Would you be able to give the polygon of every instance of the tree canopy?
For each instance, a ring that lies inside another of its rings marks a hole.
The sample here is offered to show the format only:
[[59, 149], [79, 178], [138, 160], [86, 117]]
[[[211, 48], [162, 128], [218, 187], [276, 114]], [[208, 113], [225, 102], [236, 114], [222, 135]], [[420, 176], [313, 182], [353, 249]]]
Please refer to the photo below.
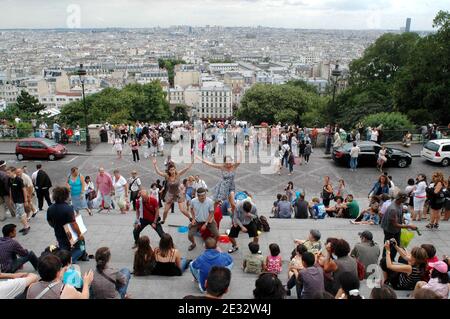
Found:
[[[124, 122], [134, 121], [138, 120], [152, 122], [157, 122], [169, 120], [171, 116], [168, 102], [166, 99], [166, 94], [163, 90], [159, 82], [155, 81], [144, 85], [136, 84], [130, 84], [126, 86], [121, 90], [113, 88], [107, 88], [96, 94], [86, 96], [87, 115], [89, 123], [101, 123], [106, 121], [117, 124]], [[60, 118], [63, 122], [70, 124], [83, 123], [84, 119], [84, 107], [82, 101], [77, 101], [64, 106], [61, 111]]]

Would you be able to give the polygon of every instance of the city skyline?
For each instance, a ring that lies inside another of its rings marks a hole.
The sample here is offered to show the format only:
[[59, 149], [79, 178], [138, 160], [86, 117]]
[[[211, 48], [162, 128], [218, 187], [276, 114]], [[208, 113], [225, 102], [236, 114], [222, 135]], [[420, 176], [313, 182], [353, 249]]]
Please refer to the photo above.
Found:
[[114, 0], [110, 1], [102, 0], [93, 1], [79, 0], [44, 0], [40, 1], [22, 0], [0, 0], [0, 6], [4, 14], [0, 23], [0, 29], [8, 29], [103, 28], [142, 28], [165, 27], [185, 25], [194, 26], [254, 27], [258, 26], [295, 29], [330, 29], [365, 30], [369, 29], [394, 30], [404, 26], [407, 16], [412, 18], [411, 31], [432, 31], [432, 21], [439, 10], [448, 10], [450, 7], [447, 1], [367, 0], [320, 0], [316, 1], [302, 0], [191, 0], [187, 1], [175, 0], [164, 1], [160, 0]]

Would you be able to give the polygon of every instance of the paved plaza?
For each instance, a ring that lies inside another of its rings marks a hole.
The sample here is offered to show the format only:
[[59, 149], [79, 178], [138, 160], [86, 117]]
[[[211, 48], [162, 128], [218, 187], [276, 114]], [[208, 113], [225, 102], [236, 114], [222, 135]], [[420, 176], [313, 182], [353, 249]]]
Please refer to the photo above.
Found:
[[[269, 216], [270, 210], [277, 193], [282, 193], [288, 181], [293, 181], [296, 189], [304, 189], [308, 200], [319, 195], [322, 188], [323, 176], [327, 175], [331, 177], [333, 185], [337, 185], [338, 179], [343, 178], [346, 182], [348, 192], [354, 195], [360, 204], [361, 209], [367, 206], [367, 194], [380, 174], [373, 168], [361, 168], [356, 172], [351, 172], [348, 168], [336, 166], [331, 159], [324, 156], [323, 149], [317, 149], [312, 155], [309, 165], [295, 166], [293, 176], [288, 176], [286, 169], [281, 177], [275, 174], [261, 174], [261, 167], [266, 167], [270, 164], [244, 163], [237, 169], [236, 186], [239, 191], [247, 191], [253, 195], [260, 215]], [[351, 225], [347, 219], [335, 219], [330, 218], [323, 220], [281, 220], [269, 219], [271, 231], [260, 236], [260, 245], [264, 255], [268, 255], [268, 244], [279, 243], [283, 260], [283, 271], [279, 278], [286, 284], [287, 279], [287, 266], [290, 254], [294, 246], [293, 242], [295, 238], [306, 239], [311, 228], [321, 230], [323, 241], [328, 237], [341, 237], [347, 240], [352, 247], [359, 240], [358, 233], [367, 228], [373, 232], [375, 241], [382, 245], [383, 233], [379, 226], [363, 226]], [[146, 188], [159, 177], [155, 174], [150, 159], [145, 159], [141, 150], [141, 163], [133, 163], [130, 150], [127, 146], [122, 160], [117, 160], [110, 145], [102, 144], [97, 146], [89, 156], [84, 155], [81, 147], [78, 155], [70, 155], [61, 160], [53, 162], [44, 161], [43, 166], [55, 185], [64, 183], [72, 167], [76, 166], [84, 176], [89, 175], [95, 178], [98, 169], [101, 165], [111, 174], [113, 169], [119, 169], [124, 177], [128, 178], [133, 169], [137, 170]], [[86, 211], [82, 212], [88, 231], [85, 236], [87, 251], [93, 254], [97, 248], [104, 246], [110, 247], [112, 255], [111, 265], [116, 268], [127, 267], [131, 269], [133, 264], [133, 240], [132, 233], [135, 216], [134, 211], [122, 216], [117, 210], [109, 214], [96, 214], [91, 217]], [[190, 273], [186, 272], [182, 277], [164, 277], [152, 276], [141, 278], [133, 277], [130, 282], [129, 292], [133, 298], [180, 298], [186, 295], [199, 293]], [[233, 255], [234, 263], [230, 291], [224, 298], [251, 298], [256, 276], [244, 273], [241, 268], [243, 257], [248, 251], [248, 237], [242, 233], [238, 239], [241, 249]], [[25, 248], [30, 249], [39, 255], [46, 246], [56, 243], [53, 231], [46, 221], [46, 212], [41, 212], [31, 222], [31, 232], [26, 236], [18, 235], [17, 239]], [[417, 223], [422, 232], [422, 236], [416, 236], [411, 244], [431, 243], [436, 246], [439, 256], [450, 253], [450, 224], [444, 221], [437, 232], [425, 229], [426, 221]], [[179, 234], [176, 227], [166, 225], [187, 225], [189, 221], [176, 209], [175, 214], [169, 214], [164, 230], [172, 235], [176, 246], [186, 258], [193, 259], [203, 251], [200, 238], [196, 238], [198, 246], [195, 250], [188, 252], [187, 234]], [[446, 175], [450, 174], [450, 169], [427, 163], [423, 159], [415, 157], [411, 166], [405, 169], [393, 168], [387, 169], [396, 185], [403, 189], [408, 178], [420, 173], [430, 176], [433, 171], [440, 169]], [[211, 189], [219, 181], [220, 172], [197, 162], [188, 174], [193, 175], [199, 174]], [[31, 174], [39, 161], [16, 161], [15, 156], [4, 150], [9, 146], [0, 144], [0, 158], [15, 166], [27, 165]], [[156, 246], [159, 239], [156, 233], [148, 227], [142, 234], [149, 235], [152, 246]], [[223, 217], [220, 230], [223, 234], [230, 226], [230, 217]], [[83, 271], [96, 267], [93, 260], [79, 263]], [[9, 218], [6, 222], [0, 223], [0, 227], [11, 222], [18, 224], [18, 220]], [[367, 297], [370, 290], [362, 283], [361, 290]], [[158, 165], [162, 170], [164, 158], [158, 156]], [[219, 244], [224, 252], [230, 248], [230, 244]], [[23, 271], [32, 271], [31, 265], [27, 264]], [[263, 160], [267, 162], [271, 156], [266, 156]], [[76, 153], [76, 149], [71, 147], [71, 153]], [[178, 164], [179, 169], [187, 164]]]

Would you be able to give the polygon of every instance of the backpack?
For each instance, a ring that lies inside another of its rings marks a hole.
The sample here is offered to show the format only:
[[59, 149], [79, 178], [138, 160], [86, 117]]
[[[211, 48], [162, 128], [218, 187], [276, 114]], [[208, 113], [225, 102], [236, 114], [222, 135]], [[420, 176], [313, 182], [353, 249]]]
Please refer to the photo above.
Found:
[[260, 221], [262, 231], [267, 232], [271, 231], [270, 230], [270, 227], [266, 217], [264, 216], [260, 216], [259, 219], [259, 223]]

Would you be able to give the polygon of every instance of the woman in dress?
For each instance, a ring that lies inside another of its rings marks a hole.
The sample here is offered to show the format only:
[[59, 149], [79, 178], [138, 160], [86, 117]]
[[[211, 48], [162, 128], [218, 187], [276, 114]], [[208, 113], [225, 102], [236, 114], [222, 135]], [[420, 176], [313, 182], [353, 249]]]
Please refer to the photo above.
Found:
[[445, 200], [445, 196], [444, 189], [445, 187], [443, 173], [438, 171], [433, 173], [432, 178], [432, 185], [429, 186], [429, 190], [430, 208], [430, 223], [426, 227], [431, 229], [433, 228], [438, 229], [441, 216], [441, 212], [444, 206]]
[[161, 224], [164, 224], [167, 218], [168, 213], [171, 208], [173, 203], [177, 200], [179, 207], [180, 211], [189, 219], [191, 218], [189, 213], [186, 208], [185, 200], [185, 196], [180, 192], [181, 178], [193, 165], [193, 162], [182, 170], [178, 172], [173, 162], [168, 164], [166, 172], [162, 172], [157, 166], [157, 160], [154, 158], [153, 163], [154, 167], [157, 174], [165, 178], [167, 182], [167, 192], [165, 198], [165, 203], [163, 217]]
[[80, 174], [77, 167], [73, 167], [69, 176], [67, 180], [67, 185], [70, 190], [72, 205], [77, 215], [79, 214], [81, 209], [86, 209], [92, 217], [92, 211], [88, 208], [87, 203], [85, 197], [85, 192], [86, 186], [84, 177]]
[[347, 194], [345, 188], [345, 181], [342, 179], [341, 178], [338, 182], [338, 185], [336, 193], [336, 197], [340, 197], [345, 198]]
[[116, 151], [119, 160], [120, 159], [122, 158], [122, 152], [123, 148], [122, 145], [122, 141], [118, 136], [114, 141], [114, 142], [113, 146]]
[[[236, 170], [239, 166], [241, 162], [238, 160], [234, 163], [231, 156], [224, 156], [224, 164], [216, 164], [203, 159], [197, 156], [197, 159], [201, 160], [205, 164], [213, 168], [220, 169], [222, 173], [222, 180], [218, 182], [212, 190], [215, 206], [217, 206], [218, 202], [228, 200], [231, 206], [232, 212], [234, 212], [236, 205], [234, 198], [236, 189], [234, 179]], [[240, 159], [244, 158], [243, 157], [243, 151], [241, 146], [239, 149], [240, 155]]]
[[333, 188], [330, 182], [330, 178], [329, 176], [325, 176], [324, 179], [324, 184], [322, 192], [322, 198], [324, 206], [327, 208], [329, 207], [330, 202], [333, 198], [333, 192], [334, 194]]
[[114, 175], [112, 179], [112, 183], [114, 188], [114, 199], [118, 206], [122, 214], [125, 214], [129, 209], [129, 199], [128, 195], [129, 189], [129, 185], [126, 179], [121, 175], [119, 170], [117, 169], [115, 170], [114, 171]]
[[377, 163], [377, 169], [381, 172], [383, 171], [383, 167], [387, 159], [386, 155], [387, 151], [385, 146], [382, 146], [381, 150], [379, 151]]
[[[427, 183], [426, 176], [423, 174], [419, 174], [416, 179], [416, 184], [412, 194], [413, 194], [413, 207], [414, 207], [412, 216], [412, 220], [420, 221], [421, 219], [421, 215], [424, 210], [424, 206], [426, 201], [427, 195], [426, 191], [427, 187]], [[425, 212], [423, 215], [426, 216]]]

